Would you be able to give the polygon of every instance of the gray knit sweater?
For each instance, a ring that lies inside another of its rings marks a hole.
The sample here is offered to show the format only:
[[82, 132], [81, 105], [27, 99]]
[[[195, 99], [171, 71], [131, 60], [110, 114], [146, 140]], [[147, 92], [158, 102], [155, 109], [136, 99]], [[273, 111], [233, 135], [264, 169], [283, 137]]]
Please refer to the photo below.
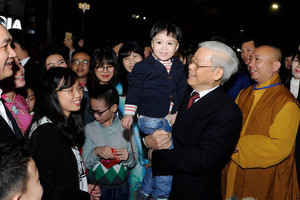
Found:
[[[100, 175], [100, 186], [115, 187], [124, 183], [127, 181], [129, 174], [129, 169], [135, 167], [136, 163], [133, 156], [131, 143], [129, 139], [129, 132], [124, 129], [121, 124], [121, 121], [116, 117], [112, 125], [107, 127], [102, 126], [100, 122], [95, 121], [88, 124], [84, 127], [86, 137], [82, 153], [83, 159], [86, 166], [89, 170], [90, 182], [96, 182]], [[127, 161], [122, 161], [107, 170], [100, 162], [100, 158], [94, 154], [94, 149], [101, 146], [107, 146], [113, 148], [128, 148], [129, 157]], [[131, 137], [136, 161], [138, 158], [138, 152], [134, 138], [135, 137]], [[113, 173], [120, 174], [120, 176], [110, 175]]]

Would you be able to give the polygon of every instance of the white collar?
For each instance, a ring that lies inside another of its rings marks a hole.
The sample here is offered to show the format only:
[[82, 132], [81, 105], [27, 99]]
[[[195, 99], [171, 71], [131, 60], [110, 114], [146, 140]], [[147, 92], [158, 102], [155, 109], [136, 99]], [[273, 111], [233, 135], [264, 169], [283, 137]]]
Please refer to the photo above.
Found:
[[214, 90], [218, 87], [220, 86], [219, 85], [215, 86], [214, 88], [212, 88], [202, 91], [199, 92], [195, 90], [193, 90], [191, 94], [194, 92], [195, 92], [199, 93], [200, 97], [201, 98], [208, 94], [209, 93]]
[[40, 121], [35, 121], [32, 125], [30, 129], [29, 135], [29, 139], [32, 135], [32, 134], [35, 130], [37, 128], [41, 125], [47, 123], [53, 123], [50, 119], [45, 116], [40, 119], [38, 120]]
[[21, 61], [22, 66], [26, 66], [25, 65], [28, 61], [30, 58], [31, 57], [28, 57], [24, 59]]

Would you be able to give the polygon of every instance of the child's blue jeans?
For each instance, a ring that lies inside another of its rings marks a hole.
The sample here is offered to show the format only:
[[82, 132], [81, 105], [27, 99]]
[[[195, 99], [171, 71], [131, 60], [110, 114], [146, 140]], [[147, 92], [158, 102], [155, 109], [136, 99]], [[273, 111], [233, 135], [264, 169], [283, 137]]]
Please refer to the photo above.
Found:
[[[168, 198], [171, 191], [172, 181], [172, 176], [157, 176], [153, 177], [152, 172], [152, 167], [148, 167], [148, 171], [147, 169], [143, 179], [141, 188], [139, 189], [141, 193], [146, 194], [151, 194], [152, 198]], [[169, 122], [164, 118], [153, 118], [144, 116], [140, 116], [138, 120], [138, 125], [141, 131], [145, 133], [146, 134], [150, 134], [152, 133], [156, 130], [161, 130], [161, 129], [171, 133], [172, 132], [172, 128]], [[168, 149], [173, 149], [173, 142], [172, 140], [172, 146]]]
[[109, 199], [124, 200], [128, 200], [129, 198], [129, 185], [128, 180], [126, 183], [122, 185], [118, 188], [107, 188], [101, 187], [101, 199]]

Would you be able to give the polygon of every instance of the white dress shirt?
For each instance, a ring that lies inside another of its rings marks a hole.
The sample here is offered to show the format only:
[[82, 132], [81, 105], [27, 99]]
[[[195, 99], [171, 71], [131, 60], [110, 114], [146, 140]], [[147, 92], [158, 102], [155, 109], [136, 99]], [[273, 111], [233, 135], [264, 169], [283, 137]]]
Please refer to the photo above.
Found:
[[294, 96], [296, 99], [298, 96], [299, 88], [299, 84], [300, 80], [299, 79], [295, 79], [293, 76], [290, 83], [290, 91]]
[[219, 85], [215, 87], [210, 89], [198, 92], [199, 91], [193, 90], [191, 94], [191, 96], [193, 92], [195, 92], [199, 93], [200, 98], [198, 98], [193, 102], [195, 103], [201, 98], [205, 96], [207, 94], [214, 90], [218, 87], [219, 87]]
[[28, 57], [24, 59], [21, 61], [22, 66], [26, 66], [25, 65], [28, 61], [30, 58], [31, 57]]

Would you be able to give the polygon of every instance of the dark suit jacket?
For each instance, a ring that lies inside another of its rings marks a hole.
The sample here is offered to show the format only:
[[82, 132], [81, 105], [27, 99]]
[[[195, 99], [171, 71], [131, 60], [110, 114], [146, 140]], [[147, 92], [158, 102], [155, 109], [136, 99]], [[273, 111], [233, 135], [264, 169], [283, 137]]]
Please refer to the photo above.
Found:
[[7, 114], [13, 126], [15, 133], [13, 131], [7, 123], [3, 118], [0, 114], [0, 143], [6, 143], [11, 141], [17, 138], [18, 139], [23, 139], [22, 133], [21, 132], [15, 120], [6, 106], [3, 104], [5, 109], [6, 109]]
[[38, 87], [40, 78], [42, 74], [43, 70], [42, 66], [36, 63], [36, 61], [32, 58], [30, 58], [26, 63], [24, 66], [25, 72], [25, 78], [26, 86], [30, 87], [31, 88], [36, 92], [38, 91]]
[[192, 90], [188, 90], [181, 106], [175, 123], [173, 127], [173, 132], [174, 150], [154, 150], [152, 156], [153, 175], [173, 175], [172, 189], [170, 199], [196, 199], [215, 200], [222, 199], [221, 192], [221, 172], [226, 163], [230, 160], [231, 155], [236, 147], [240, 133], [242, 121], [242, 114], [240, 110], [233, 100], [226, 94], [222, 87], [218, 87], [195, 103], [189, 110], [185, 109], [190, 94]]
[[1, 115], [0, 118], [0, 143], [6, 143], [15, 139], [16, 139], [16, 137], [14, 133], [10, 127], [7, 123], [2, 117]]

